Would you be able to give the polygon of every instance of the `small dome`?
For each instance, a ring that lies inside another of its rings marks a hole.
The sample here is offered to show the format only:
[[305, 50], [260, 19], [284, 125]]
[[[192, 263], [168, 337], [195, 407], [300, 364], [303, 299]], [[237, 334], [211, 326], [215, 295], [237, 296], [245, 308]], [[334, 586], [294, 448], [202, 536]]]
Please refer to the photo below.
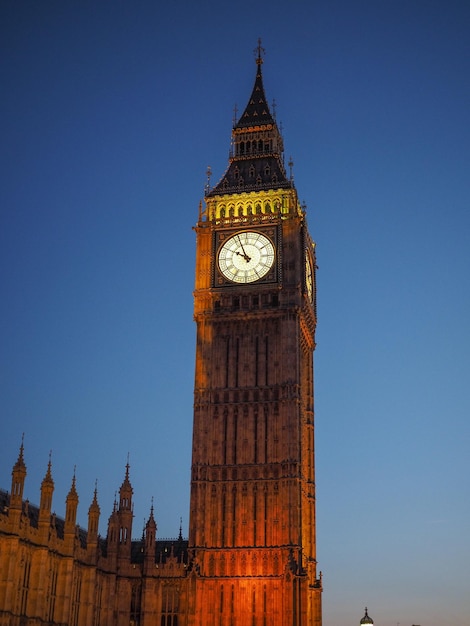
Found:
[[363, 625], [368, 624], [373, 625], [374, 623], [372, 619], [372, 618], [369, 617], [367, 607], [365, 609], [365, 614], [363, 618], [361, 619], [360, 624]]

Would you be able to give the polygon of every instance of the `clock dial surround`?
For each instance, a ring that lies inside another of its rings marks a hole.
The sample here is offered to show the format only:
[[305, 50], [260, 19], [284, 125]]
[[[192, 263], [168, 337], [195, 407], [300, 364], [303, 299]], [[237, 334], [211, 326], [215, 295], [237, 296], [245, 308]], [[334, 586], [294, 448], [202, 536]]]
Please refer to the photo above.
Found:
[[262, 279], [269, 273], [275, 262], [275, 247], [273, 241], [261, 231], [240, 231], [230, 236], [220, 247], [217, 256], [219, 270], [224, 277], [232, 283], [245, 284], [252, 283]]

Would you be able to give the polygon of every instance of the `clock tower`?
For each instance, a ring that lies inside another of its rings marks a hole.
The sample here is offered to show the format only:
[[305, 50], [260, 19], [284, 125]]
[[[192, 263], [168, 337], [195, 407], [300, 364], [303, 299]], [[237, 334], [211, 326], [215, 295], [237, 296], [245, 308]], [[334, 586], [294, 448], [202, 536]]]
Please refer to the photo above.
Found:
[[195, 230], [197, 236], [194, 311], [197, 333], [190, 510], [189, 548], [192, 561], [189, 619], [190, 626], [321, 626], [321, 578], [317, 575], [315, 521], [314, 427], [313, 357], [316, 325], [315, 246], [308, 232], [304, 207], [300, 204], [292, 176], [285, 173], [283, 139], [266, 101], [262, 77], [262, 47], [257, 46], [257, 70], [253, 89], [246, 108], [232, 130], [232, 143], [228, 169], [214, 188], [208, 187]]

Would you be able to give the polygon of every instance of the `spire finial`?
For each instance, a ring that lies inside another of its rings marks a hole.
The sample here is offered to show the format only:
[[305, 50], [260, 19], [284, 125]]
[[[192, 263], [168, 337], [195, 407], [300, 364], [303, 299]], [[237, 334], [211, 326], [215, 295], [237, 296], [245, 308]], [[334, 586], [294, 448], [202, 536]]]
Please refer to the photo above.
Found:
[[51, 478], [52, 457], [52, 448], [49, 452], [49, 458], [48, 462], [47, 475], [46, 473], [47, 478]]
[[372, 619], [368, 614], [368, 608], [366, 605], [365, 610], [365, 614], [363, 618], [362, 618], [360, 622], [361, 626], [371, 625], [375, 624], [374, 623]]
[[210, 183], [210, 179], [212, 175], [212, 173], [211, 166], [208, 166], [206, 170], [206, 175], [207, 179], [205, 187], [205, 193], [207, 194], [210, 190], [211, 188]]
[[293, 181], [293, 169], [294, 163], [292, 157], [290, 157], [288, 164], [288, 165], [290, 172], [290, 180]]
[[20, 446], [18, 458], [15, 466], [24, 466], [24, 432], [22, 435], [21, 444]]
[[129, 453], [128, 451], [127, 456], [126, 471], [125, 476], [125, 480], [128, 481], [129, 481], [129, 470], [130, 466], [129, 461]]
[[257, 65], [262, 65], [263, 61], [263, 55], [265, 54], [265, 50], [262, 46], [261, 44], [262, 42], [261, 38], [258, 38], [258, 45], [256, 49], [254, 50], [256, 57], [256, 61]]
[[78, 502], [78, 495], [76, 489], [76, 465], [74, 465], [74, 467], [72, 481], [70, 490], [67, 496], [67, 503], [70, 498], [76, 498]]
[[234, 128], [238, 120], [238, 107], [236, 103], [235, 104], [233, 110], [233, 118], [232, 123], [233, 121], [233, 126]]
[[97, 489], [98, 481], [99, 480], [95, 479], [95, 483], [93, 499], [93, 503], [96, 503], [97, 505]]

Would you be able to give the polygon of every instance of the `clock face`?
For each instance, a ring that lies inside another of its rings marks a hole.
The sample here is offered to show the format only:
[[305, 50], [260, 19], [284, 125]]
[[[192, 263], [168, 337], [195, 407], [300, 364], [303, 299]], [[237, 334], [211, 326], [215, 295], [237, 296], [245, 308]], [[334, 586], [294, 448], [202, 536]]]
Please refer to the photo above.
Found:
[[259, 232], [249, 231], [242, 231], [230, 237], [221, 247], [218, 254], [218, 262], [219, 268], [224, 277], [233, 282], [238, 283], [249, 283], [254, 282], [264, 277], [273, 266], [275, 258], [275, 253], [274, 246], [271, 240], [263, 234]]
[[308, 253], [306, 253], [305, 258], [305, 273], [306, 289], [308, 298], [311, 303], [313, 300], [313, 275], [311, 262]]

